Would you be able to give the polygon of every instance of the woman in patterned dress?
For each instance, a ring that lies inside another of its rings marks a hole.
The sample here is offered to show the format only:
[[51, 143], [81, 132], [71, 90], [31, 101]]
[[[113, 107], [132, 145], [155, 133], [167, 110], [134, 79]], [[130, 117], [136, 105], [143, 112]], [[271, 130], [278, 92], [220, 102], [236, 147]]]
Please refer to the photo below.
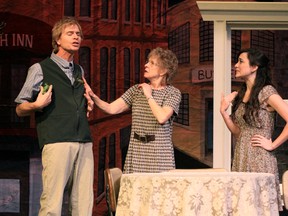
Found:
[[132, 125], [129, 145], [123, 171], [124, 173], [143, 172], [158, 172], [170, 170], [175, 168], [174, 150], [172, 142], [172, 126], [174, 117], [178, 114], [179, 105], [181, 100], [181, 94], [179, 90], [168, 83], [176, 73], [178, 66], [178, 61], [176, 56], [172, 51], [158, 47], [154, 49], [149, 53], [147, 62], [145, 65], [144, 77], [150, 82], [146, 83], [137, 84], [131, 87], [118, 99], [111, 103], [107, 103], [94, 94], [86, 82], [85, 84], [87, 93], [98, 107], [105, 112], [109, 114], [118, 114], [130, 109], [132, 110]]
[[[222, 95], [220, 111], [226, 125], [236, 139], [236, 143], [233, 158], [232, 171], [245, 172], [258, 172], [271, 173], [275, 175], [277, 187], [279, 188], [279, 177], [276, 158], [273, 151], [288, 139], [288, 106], [283, 100], [277, 92], [272, 83], [270, 75], [269, 60], [262, 52], [256, 49], [247, 49], [240, 52], [235, 68], [236, 73], [235, 76], [241, 78], [245, 81], [239, 92], [235, 91], [225, 97]], [[285, 120], [286, 124], [283, 130], [276, 139], [272, 140], [272, 134], [274, 130], [274, 121], [276, 112]], [[232, 113], [230, 117], [226, 111], [232, 102]], [[282, 210], [280, 190], [279, 191], [279, 209]]]

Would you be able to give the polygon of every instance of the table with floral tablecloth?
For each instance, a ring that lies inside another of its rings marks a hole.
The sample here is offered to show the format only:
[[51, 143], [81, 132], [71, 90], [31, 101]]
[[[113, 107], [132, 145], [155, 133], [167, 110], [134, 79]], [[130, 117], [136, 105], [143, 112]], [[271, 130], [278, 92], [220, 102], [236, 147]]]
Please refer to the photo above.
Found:
[[275, 185], [275, 178], [273, 174], [261, 173], [220, 172], [191, 172], [186, 172], [143, 173], [123, 174], [121, 178], [121, 183], [116, 212], [116, 216], [233, 216], [279, 216], [278, 207], [277, 193]]

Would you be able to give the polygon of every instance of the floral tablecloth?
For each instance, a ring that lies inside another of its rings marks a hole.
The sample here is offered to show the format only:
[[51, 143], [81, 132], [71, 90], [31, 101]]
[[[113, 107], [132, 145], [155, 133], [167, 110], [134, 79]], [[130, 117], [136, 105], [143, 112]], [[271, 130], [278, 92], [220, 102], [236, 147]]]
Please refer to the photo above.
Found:
[[211, 216], [275, 216], [279, 215], [277, 195], [275, 185], [275, 178], [273, 174], [261, 173], [218, 172], [214, 173], [208, 172], [194, 173], [196, 172], [178, 172], [172, 173], [167, 172], [163, 173], [146, 173], [122, 174], [121, 183], [116, 212], [116, 216]]

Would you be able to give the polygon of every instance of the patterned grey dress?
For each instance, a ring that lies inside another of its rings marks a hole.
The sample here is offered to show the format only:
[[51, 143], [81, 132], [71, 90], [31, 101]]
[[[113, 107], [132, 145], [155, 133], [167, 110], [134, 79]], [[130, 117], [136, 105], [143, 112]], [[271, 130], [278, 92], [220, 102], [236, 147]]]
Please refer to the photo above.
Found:
[[[158, 172], [170, 170], [175, 168], [174, 148], [172, 142], [172, 126], [174, 117], [178, 114], [179, 106], [181, 99], [181, 92], [176, 88], [170, 85], [166, 86], [164, 89], [158, 90], [152, 90], [152, 96], [160, 107], [166, 106], [173, 107], [174, 113], [168, 121], [163, 124], [159, 124], [159, 123], [152, 113], [151, 109], [141, 88], [139, 89], [137, 84], [128, 89], [121, 97], [132, 109], [132, 125], [130, 141], [124, 166], [124, 173], [145, 172]], [[138, 140], [134, 138], [134, 132], [141, 136], [146, 135], [155, 135], [155, 140], [147, 143]]]
[[[250, 141], [253, 135], [259, 134], [269, 139], [271, 138], [274, 128], [275, 112], [268, 112], [268, 105], [266, 102], [269, 97], [274, 94], [278, 94], [276, 90], [273, 86], [269, 85], [263, 88], [260, 92], [258, 97], [260, 102], [259, 121], [254, 123], [253, 125], [249, 125], [244, 121], [243, 116], [245, 112], [245, 104], [243, 103], [239, 106], [235, 113], [235, 122], [239, 127], [241, 131], [239, 138], [237, 140], [233, 156], [232, 171], [245, 172], [256, 172], [271, 173], [275, 175], [276, 180], [276, 184], [279, 188], [279, 176], [277, 164], [277, 160], [275, 156], [273, 151], [268, 151], [260, 147], [255, 147], [251, 146]], [[282, 210], [280, 190], [278, 187], [279, 195], [279, 206]]]

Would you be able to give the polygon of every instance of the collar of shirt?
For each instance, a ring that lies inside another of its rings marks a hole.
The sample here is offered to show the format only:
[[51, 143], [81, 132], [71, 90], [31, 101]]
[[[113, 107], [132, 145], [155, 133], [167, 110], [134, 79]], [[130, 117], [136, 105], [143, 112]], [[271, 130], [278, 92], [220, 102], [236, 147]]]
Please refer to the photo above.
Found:
[[69, 62], [66, 60], [58, 56], [54, 53], [52, 53], [50, 58], [62, 69], [72, 69], [73, 71], [74, 66], [73, 61]]
[[66, 60], [58, 56], [54, 53], [52, 53], [50, 58], [60, 67], [70, 80], [72, 84], [74, 83], [74, 79], [73, 75], [74, 67], [73, 61], [69, 62]]

